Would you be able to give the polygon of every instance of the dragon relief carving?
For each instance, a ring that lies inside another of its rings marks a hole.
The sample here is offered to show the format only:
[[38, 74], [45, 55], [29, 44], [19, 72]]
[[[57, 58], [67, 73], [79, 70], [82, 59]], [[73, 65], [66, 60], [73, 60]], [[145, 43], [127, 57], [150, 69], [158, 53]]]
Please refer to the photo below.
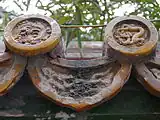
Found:
[[[51, 68], [46, 66], [46, 67], [41, 68], [41, 74], [39, 74], [39, 75], [41, 79], [39, 86], [43, 91], [51, 91], [58, 95], [61, 99], [62, 98], [68, 99], [68, 97], [74, 99], [74, 101], [78, 101], [80, 102], [89, 97], [90, 98], [92, 98], [94, 96], [100, 96], [98, 97], [102, 99], [102, 97], [100, 94], [102, 89], [108, 89], [108, 86], [110, 86], [113, 80], [114, 75], [116, 70], [110, 66], [107, 70], [102, 72], [96, 73], [89, 73], [91, 74], [87, 80], [84, 78], [82, 78], [88, 74], [86, 73], [82, 72], [76, 73], [80, 76], [76, 76], [71, 74], [66, 74], [57, 72]], [[93, 99], [92, 103], [95, 103], [99, 100], [95, 100]], [[89, 100], [88, 103], [90, 103]], [[120, 67], [115, 67], [118, 68]]]
[[51, 28], [50, 26], [46, 21], [38, 19], [35, 19], [31, 18], [33, 19], [28, 19], [20, 22], [17, 24], [13, 30], [13, 36], [14, 40], [15, 40], [20, 43], [23, 44], [36, 44], [46, 40], [50, 37], [51, 33]]
[[127, 45], [131, 45], [142, 46], [144, 44], [147, 37], [146, 34], [147, 36], [147, 32], [142, 26], [134, 24], [123, 24], [119, 25], [116, 29], [115, 27], [114, 36], [115, 38], [118, 43], [125, 46]]

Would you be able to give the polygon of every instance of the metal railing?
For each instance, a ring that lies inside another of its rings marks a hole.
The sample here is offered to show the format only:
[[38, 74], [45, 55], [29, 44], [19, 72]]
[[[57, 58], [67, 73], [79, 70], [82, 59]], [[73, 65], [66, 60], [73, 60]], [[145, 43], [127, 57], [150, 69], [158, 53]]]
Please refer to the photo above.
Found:
[[[106, 27], [107, 25], [107, 24], [93, 25], [75, 25], [70, 24], [66, 25], [60, 25], [61, 28], [86, 28], [90, 27], [94, 28], [101, 27]], [[152, 20], [148, 20], [151, 22], [160, 22], [160, 19], [154, 19]], [[0, 28], [0, 32], [3, 32], [5, 30], [1, 29]]]
[[[94, 28], [99, 27], [106, 27], [107, 25], [108, 24], [95, 25], [72, 25], [68, 24], [70, 25], [60, 25], [61, 28], [85, 28], [90, 27]], [[154, 19], [152, 20], [148, 20], [151, 22], [160, 22], [160, 19]]]

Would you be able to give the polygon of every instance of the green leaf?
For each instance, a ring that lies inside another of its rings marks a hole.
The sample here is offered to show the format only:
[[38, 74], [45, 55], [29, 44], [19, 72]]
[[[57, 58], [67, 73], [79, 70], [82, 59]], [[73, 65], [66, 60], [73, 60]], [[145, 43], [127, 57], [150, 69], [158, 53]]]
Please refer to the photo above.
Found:
[[75, 32], [75, 29], [70, 29], [72, 28], [69, 29], [68, 27], [65, 31], [65, 36], [66, 44], [66, 48], [67, 48], [69, 44], [72, 40], [75, 34], [74, 30]]
[[75, 17], [74, 24], [81, 24], [82, 26], [83, 23], [82, 18], [81, 11], [77, 5], [75, 5], [76, 10]]
[[80, 32], [81, 31], [77, 30], [77, 39], [78, 45], [80, 52], [81, 59], [83, 57], [82, 46], [81, 37]]
[[71, 20], [71, 17], [69, 16], [63, 16], [65, 17], [60, 17], [60, 19], [58, 19], [58, 23], [60, 24], [64, 24], [70, 20]]
[[80, 35], [80, 31], [78, 29], [77, 31], [77, 35], [78, 47], [81, 48], [82, 48], [82, 44]]

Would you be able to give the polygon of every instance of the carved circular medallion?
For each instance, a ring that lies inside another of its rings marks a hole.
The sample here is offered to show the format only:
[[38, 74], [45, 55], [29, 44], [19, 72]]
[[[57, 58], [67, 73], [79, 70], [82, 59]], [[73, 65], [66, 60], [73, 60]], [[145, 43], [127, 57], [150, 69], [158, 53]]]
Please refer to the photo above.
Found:
[[12, 51], [22, 55], [29, 56], [47, 52], [54, 48], [59, 42], [60, 41], [61, 31], [59, 26], [57, 22], [54, 20], [46, 16], [38, 15], [24, 15], [14, 19], [10, 22], [8, 24], [5, 29], [4, 36], [5, 38], [5, 42], [8, 48]]
[[12, 35], [15, 41], [22, 44], [26, 44], [30, 45], [33, 44], [37, 44], [41, 42], [46, 41], [51, 35], [51, 26], [46, 21], [39, 19], [33, 18], [31, 18], [27, 20], [24, 20], [20, 22], [13, 28]]
[[156, 29], [152, 23], [145, 19], [137, 16], [126, 16], [122, 17], [118, 17], [111, 21], [107, 26], [105, 30], [105, 43], [115, 51], [130, 56], [144, 56], [148, 55], [155, 49], [157, 41], [158, 41], [158, 33]]
[[116, 42], [121, 45], [126, 46], [133, 46], [137, 47], [142, 46], [148, 41], [150, 37], [150, 33], [148, 27], [144, 24], [135, 20], [129, 20], [124, 21], [119, 22], [121, 23], [116, 24], [113, 30], [113, 36]]

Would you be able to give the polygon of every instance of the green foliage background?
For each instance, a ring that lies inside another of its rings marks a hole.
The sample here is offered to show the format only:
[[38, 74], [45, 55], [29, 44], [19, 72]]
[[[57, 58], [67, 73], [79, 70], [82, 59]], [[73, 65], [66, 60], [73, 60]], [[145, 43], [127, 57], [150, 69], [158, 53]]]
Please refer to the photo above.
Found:
[[[126, 5], [131, 5], [135, 6], [134, 12], [128, 13], [126, 9], [126, 13], [123, 15], [139, 15], [145, 17], [146, 19], [153, 20], [157, 20], [153, 22], [158, 30], [159, 30], [160, 26], [160, 5], [158, 1], [159, 0], [111, 0], [59, 0], [52, 0], [48, 1], [42, 0], [36, 0], [36, 5], [35, 5], [37, 8], [45, 11], [48, 12], [53, 19], [57, 20], [58, 23], [62, 25], [74, 25], [72, 24], [81, 25], [89, 25], [102, 24], [106, 24], [114, 18], [116, 17], [115, 14], [115, 10]], [[79, 28], [63, 28], [62, 30], [62, 34], [66, 41], [68, 46], [69, 41], [74, 40], [78, 40], [79, 47], [81, 47], [81, 41], [89, 40], [96, 41], [102, 41], [103, 39], [104, 28], [101, 27], [97, 28], [89, 28], [85, 29]], [[3, 30], [9, 20], [10, 21], [13, 17], [18, 16], [15, 11], [5, 11], [7, 10], [1, 8], [0, 10], [0, 14], [3, 22], [0, 25], [0, 36], [4, 35], [3, 34]], [[30, 5], [33, 1], [34, 0], [13, 0], [14, 4], [15, 4], [20, 8], [18, 9], [22, 11], [26, 11], [28, 10]], [[6, 2], [6, 0], [1, 0], [1, 2]]]

